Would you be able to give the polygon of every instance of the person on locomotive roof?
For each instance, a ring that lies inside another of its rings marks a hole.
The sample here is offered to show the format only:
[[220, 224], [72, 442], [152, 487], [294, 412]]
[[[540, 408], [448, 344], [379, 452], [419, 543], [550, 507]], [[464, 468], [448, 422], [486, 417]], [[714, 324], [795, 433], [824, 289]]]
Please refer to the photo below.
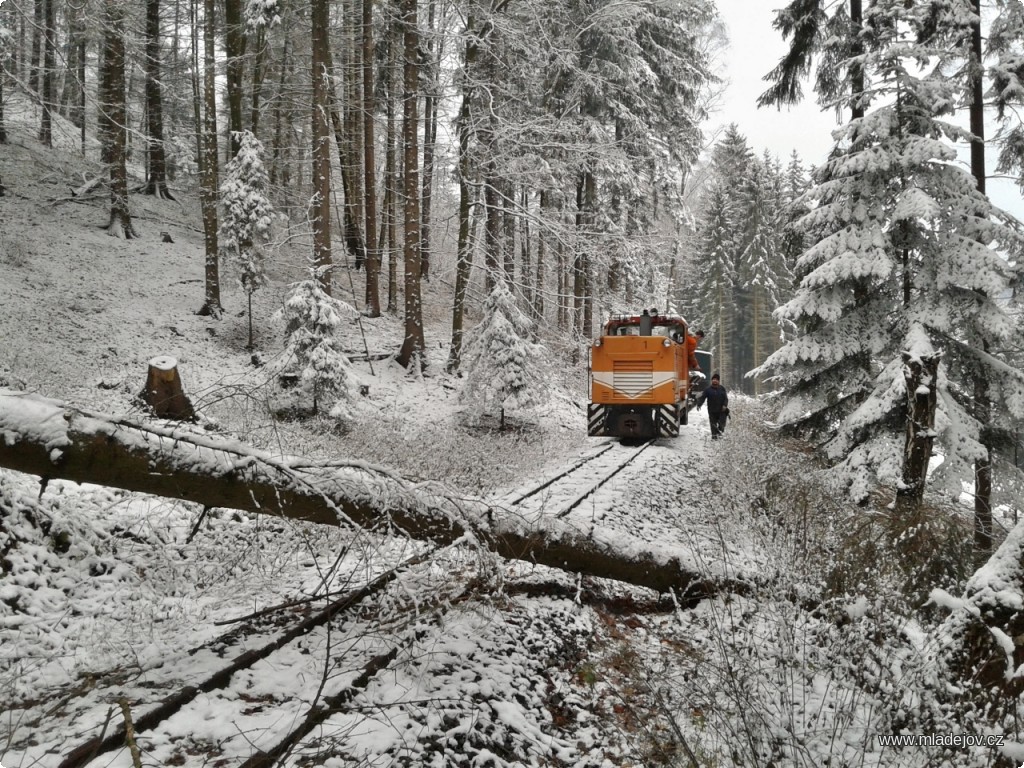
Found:
[[688, 333], [685, 340], [688, 357], [688, 366], [691, 371], [701, 371], [700, 366], [695, 354], [696, 349], [698, 345], [703, 339], [705, 335], [704, 330], [697, 330], [694, 334]]
[[728, 400], [728, 395], [725, 387], [721, 385], [719, 376], [717, 372], [712, 375], [710, 384], [698, 397], [695, 404], [698, 411], [707, 402], [712, 439], [717, 439], [723, 434], [729, 413]]

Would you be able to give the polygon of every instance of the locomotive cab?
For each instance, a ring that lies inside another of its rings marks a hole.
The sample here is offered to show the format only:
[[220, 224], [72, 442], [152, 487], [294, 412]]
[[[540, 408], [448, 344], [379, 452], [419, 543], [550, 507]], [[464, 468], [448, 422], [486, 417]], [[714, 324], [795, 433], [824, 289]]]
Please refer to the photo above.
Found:
[[689, 330], [685, 319], [676, 314], [661, 314], [656, 310], [643, 310], [639, 315], [612, 315], [603, 326], [601, 336], [593, 342], [590, 353], [591, 402], [588, 407], [588, 435], [593, 436], [608, 436], [632, 439], [647, 439], [678, 436], [680, 424], [687, 424], [688, 400], [691, 388], [685, 339]]

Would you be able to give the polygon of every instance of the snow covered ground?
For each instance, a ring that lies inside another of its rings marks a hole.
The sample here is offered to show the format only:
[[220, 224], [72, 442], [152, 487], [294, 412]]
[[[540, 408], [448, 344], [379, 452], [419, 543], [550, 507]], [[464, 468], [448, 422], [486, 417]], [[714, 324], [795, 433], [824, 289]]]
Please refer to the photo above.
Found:
[[[197, 316], [203, 289], [202, 235], [194, 197], [165, 202], [133, 195], [132, 209], [141, 238], [127, 241], [107, 236], [104, 192], [72, 197], [70, 189], [96, 173], [95, 165], [71, 152], [52, 153], [37, 146], [27, 127], [14, 124], [11, 144], [0, 146], [0, 175], [7, 189], [0, 222], [0, 386], [60, 399], [77, 406], [121, 417], [144, 418], [138, 399], [149, 358], [173, 356], [205, 428], [283, 454], [368, 461], [391, 467], [413, 482], [444, 483], [452, 493], [494, 498], [579, 457], [597, 442], [584, 436], [585, 371], [569, 370], [553, 402], [540, 414], [510, 414], [519, 428], [505, 432], [463, 424], [454, 398], [459, 380], [446, 376], [448, 288], [443, 273], [426, 288], [429, 367], [422, 377], [376, 356], [397, 351], [402, 331], [399, 318], [363, 319], [345, 332], [356, 366], [369, 392], [353, 427], [339, 432], [329, 422], [274, 421], [267, 413], [272, 363], [281, 348], [281, 330], [270, 322], [290, 282], [302, 277], [303, 244], [280, 248], [268, 288], [254, 295], [259, 366], [246, 348], [245, 295], [225, 276], [222, 320]], [[172, 691], [202, 679], [226, 659], [271, 641], [296, 614], [325, 606], [329, 594], [361, 585], [424, 546], [217, 509], [205, 516], [197, 505], [60, 481], [41, 486], [37, 478], [0, 469], [4, 575], [0, 591], [0, 758], [5, 766], [58, 765], [75, 747], [122, 723], [121, 698], [136, 720]], [[410, 568], [366, 607], [315, 629], [274, 657], [273, 666], [248, 670], [138, 738], [146, 765], [232, 764], [273, 742], [302, 718], [311, 701], [340, 691], [367, 657], [397, 648], [394, 665], [306, 739], [289, 761], [316, 754], [319, 765], [386, 764], [391, 760], [453, 764], [491, 757], [499, 764], [548, 760], [560, 764], [622, 763], [633, 758], [648, 721], [617, 724], [616, 686], [605, 682], [596, 655], [625, 642], [613, 605], [673, 613], [655, 594], [507, 562], [459, 547]], [[594, 522], [685, 547], [717, 562], [723, 523], [705, 480], [729, 450], [709, 443], [702, 423], [674, 442], [655, 446], [644, 462], [588, 500], [579, 526]], [[356, 305], [361, 294], [361, 274], [339, 269], [336, 294]], [[243, 622], [247, 635], [222, 622], [315, 595], [308, 604]], [[127, 747], [97, 756], [94, 765], [131, 765]]]
[[[255, 766], [264, 752], [288, 766], [485, 765], [625, 766], [630, 765], [929, 765], [929, 754], [880, 749], [874, 739], [879, 713], [899, 695], [900, 658], [875, 642], [879, 630], [908, 638], [925, 636], [888, 604], [851, 595], [822, 610], [809, 609], [800, 585], [817, 590], [834, 565], [838, 502], [814, 493], [814, 463], [761, 431], [758, 404], [740, 401], [725, 440], [712, 442], [702, 413], [674, 441], [659, 441], [564, 521], [584, 533], [593, 526], [668, 548], [707, 574], [742, 574], [780, 587], [769, 598], [726, 594], [692, 606], [640, 588], [504, 559], [467, 544], [438, 549], [410, 540], [202, 506], [0, 470], [0, 762], [5, 766], [131, 766], [134, 757], [119, 730], [129, 717], [142, 724], [135, 740], [143, 766]], [[107, 236], [105, 195], [70, 196], [97, 168], [71, 151], [53, 153], [37, 147], [28, 125], [13, 124], [10, 145], [0, 145], [0, 174], [8, 193], [0, 201], [0, 388], [33, 392], [113, 416], [146, 417], [137, 400], [152, 356], [173, 355], [206, 434], [238, 440], [277, 455], [362, 461], [391, 468], [415, 487], [444, 488], [452, 497], [500, 502], [607, 442], [585, 437], [585, 370], [568, 366], [552, 372], [558, 395], [539, 413], [512, 414], [515, 430], [464, 423], [456, 399], [459, 380], [446, 375], [450, 287], [443, 259], [425, 290], [428, 372], [418, 376], [377, 355], [397, 352], [403, 328], [394, 315], [350, 324], [344, 335], [368, 394], [345, 430], [326, 420], [289, 421], [271, 418], [272, 364], [282, 347], [281, 329], [270, 323], [291, 281], [301, 278], [307, 244], [281, 230], [269, 287], [255, 294], [258, 361], [246, 347], [245, 295], [225, 277], [222, 320], [196, 316], [203, 297], [202, 233], [196, 200], [162, 201], [132, 195], [139, 240], [123, 241]], [[361, 273], [338, 269], [335, 295], [357, 305], [362, 292]], [[554, 497], [539, 495], [527, 514], [540, 515], [558, 506]], [[805, 495], [793, 495], [793, 478], [806, 483]]]

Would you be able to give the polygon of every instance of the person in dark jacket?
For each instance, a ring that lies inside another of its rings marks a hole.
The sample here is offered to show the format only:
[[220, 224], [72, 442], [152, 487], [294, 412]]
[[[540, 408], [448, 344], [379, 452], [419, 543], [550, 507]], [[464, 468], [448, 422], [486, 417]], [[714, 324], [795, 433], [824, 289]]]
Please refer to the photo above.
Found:
[[710, 384], [698, 397], [695, 404], [698, 411], [707, 402], [712, 439], [717, 439], [723, 434], [729, 412], [727, 390], [721, 385], [719, 374], [715, 372], [711, 378]]

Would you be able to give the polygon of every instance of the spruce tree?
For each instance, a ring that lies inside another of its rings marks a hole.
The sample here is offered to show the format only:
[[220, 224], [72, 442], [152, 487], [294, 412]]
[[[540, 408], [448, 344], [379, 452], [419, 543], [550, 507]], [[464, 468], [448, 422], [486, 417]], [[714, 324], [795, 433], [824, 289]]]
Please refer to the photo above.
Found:
[[738, 245], [738, 221], [736, 201], [730, 195], [723, 180], [713, 179], [705, 192], [696, 231], [697, 271], [697, 309], [701, 315], [688, 318], [703, 327], [707, 334], [706, 345], [713, 354], [719, 371], [728, 380], [732, 379], [728, 362], [733, 344], [734, 315], [731, 311], [733, 294], [736, 281], [735, 256]]
[[[782, 249], [784, 226], [782, 179], [777, 162], [766, 153], [744, 190], [744, 206], [747, 212], [748, 232], [747, 245], [741, 257], [742, 278], [747, 302], [743, 307], [744, 316], [749, 318], [744, 336], [744, 352], [737, 362], [741, 372], [745, 372], [757, 366], [780, 346], [781, 331], [774, 317], [774, 311], [791, 296], [792, 276], [788, 269]], [[745, 390], [758, 395], [761, 391], [761, 382], [755, 378]]]
[[535, 325], [518, 307], [504, 280], [499, 277], [485, 303], [482, 320], [470, 334], [463, 356], [461, 370], [464, 377], [459, 393], [459, 399], [471, 417], [478, 419], [485, 413], [498, 410], [501, 428], [505, 429], [506, 411], [510, 409], [528, 409], [544, 403], [549, 393], [546, 381], [546, 352], [543, 346], [530, 340]]
[[1007, 289], [1011, 269], [997, 250], [1016, 239], [1004, 216], [978, 191], [971, 175], [955, 164], [954, 141], [969, 141], [970, 135], [939, 117], [956, 100], [955, 84], [936, 70], [920, 71], [913, 63], [943, 54], [939, 37], [926, 46], [917, 42], [927, 9], [887, 0], [874, 4], [869, 19], [868, 62], [874, 75], [870, 95], [877, 108], [842, 128], [834, 155], [819, 172], [811, 195], [819, 204], [801, 220], [812, 242], [796, 265], [802, 277], [797, 295], [779, 313], [802, 329], [800, 335], [768, 359], [758, 372], [779, 374], [788, 389], [779, 421], [820, 441], [843, 483], [859, 499], [879, 484], [899, 488], [903, 485], [907, 392], [903, 369], [903, 353], [917, 354], [926, 346], [942, 357], [937, 376], [936, 434], [944, 457], [939, 473], [958, 494], [961, 481], [973, 475], [972, 463], [984, 450], [979, 422], [972, 413], [975, 374], [982, 371], [1000, 405], [1012, 416], [1024, 415], [1024, 375], [982, 348], [982, 342], [1005, 339], [1013, 327], [997, 298]]
[[293, 285], [282, 307], [274, 317], [285, 324], [286, 344], [280, 365], [282, 372], [298, 374], [298, 395], [310, 398], [312, 405], [312, 414], [317, 415], [325, 403], [331, 402], [330, 413], [331, 417], [344, 418], [350, 414], [359, 386], [353, 374], [351, 364], [342, 347], [338, 332], [344, 320], [356, 318], [357, 313], [351, 306], [329, 295], [324, 289], [316, 265], [311, 263], [308, 278]]
[[225, 170], [225, 179], [220, 188], [221, 212], [219, 219], [218, 245], [225, 261], [237, 271], [240, 283], [248, 298], [248, 348], [253, 348], [252, 294], [267, 284], [265, 247], [269, 240], [274, 208], [268, 197], [269, 178], [263, 163], [263, 146], [250, 131], [243, 131], [238, 141], [239, 151], [228, 163]]

